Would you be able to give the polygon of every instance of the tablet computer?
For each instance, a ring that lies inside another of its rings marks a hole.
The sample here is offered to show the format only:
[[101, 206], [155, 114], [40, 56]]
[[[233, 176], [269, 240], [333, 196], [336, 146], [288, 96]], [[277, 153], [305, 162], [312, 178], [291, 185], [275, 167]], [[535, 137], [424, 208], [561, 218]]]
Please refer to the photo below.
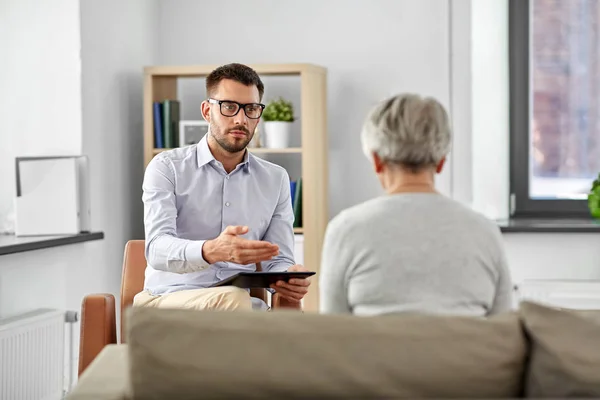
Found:
[[294, 278], [304, 279], [315, 274], [315, 272], [310, 271], [308, 272], [240, 272], [228, 278], [213, 284], [212, 287], [227, 286], [234, 286], [242, 288], [269, 288], [271, 284], [274, 284], [278, 281], [288, 281]]

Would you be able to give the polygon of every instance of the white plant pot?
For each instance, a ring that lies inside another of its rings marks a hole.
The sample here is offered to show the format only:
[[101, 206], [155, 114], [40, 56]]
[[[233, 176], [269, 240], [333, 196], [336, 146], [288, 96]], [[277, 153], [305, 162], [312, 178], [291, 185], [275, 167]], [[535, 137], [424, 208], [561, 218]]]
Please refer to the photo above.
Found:
[[274, 121], [264, 122], [265, 143], [265, 147], [270, 148], [288, 148], [290, 143], [291, 129], [292, 122]]

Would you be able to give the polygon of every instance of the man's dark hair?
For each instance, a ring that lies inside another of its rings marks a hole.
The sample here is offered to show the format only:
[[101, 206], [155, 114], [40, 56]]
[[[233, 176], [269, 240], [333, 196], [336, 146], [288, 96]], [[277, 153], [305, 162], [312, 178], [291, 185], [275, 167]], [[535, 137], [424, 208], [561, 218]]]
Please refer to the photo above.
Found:
[[217, 68], [206, 77], [206, 90], [208, 97], [214, 91], [219, 83], [224, 79], [231, 79], [247, 86], [256, 86], [259, 93], [259, 97], [261, 100], [264, 92], [264, 86], [258, 74], [251, 68], [245, 65], [237, 63], [232, 63], [230, 64], [224, 65]]

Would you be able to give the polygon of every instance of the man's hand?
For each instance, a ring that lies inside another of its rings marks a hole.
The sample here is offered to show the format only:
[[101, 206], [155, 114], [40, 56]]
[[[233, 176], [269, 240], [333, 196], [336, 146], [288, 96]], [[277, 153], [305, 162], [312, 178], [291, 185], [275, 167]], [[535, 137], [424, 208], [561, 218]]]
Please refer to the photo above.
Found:
[[[300, 302], [307, 293], [311, 282], [311, 278], [304, 278], [302, 279], [294, 278], [289, 280], [289, 282], [279, 281], [275, 284], [271, 285], [272, 290], [273, 289], [283, 297], [292, 302]], [[310, 271], [301, 265], [295, 265], [286, 270], [289, 272], [308, 272]]]
[[220, 261], [225, 261], [245, 265], [269, 260], [280, 252], [277, 245], [264, 241], [250, 240], [238, 237], [248, 232], [248, 226], [229, 226], [215, 239], [205, 241], [202, 250], [202, 256], [208, 263], [213, 264]]

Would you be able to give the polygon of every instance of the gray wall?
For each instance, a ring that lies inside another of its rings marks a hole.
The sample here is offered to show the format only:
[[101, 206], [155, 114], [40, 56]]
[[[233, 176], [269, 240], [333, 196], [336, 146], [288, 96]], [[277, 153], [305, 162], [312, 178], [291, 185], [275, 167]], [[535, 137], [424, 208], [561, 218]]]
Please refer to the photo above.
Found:
[[[0, 257], [0, 317], [44, 307], [79, 310], [82, 299], [88, 293], [107, 292], [119, 296], [123, 247], [126, 240], [143, 237], [141, 194], [141, 184], [143, 169], [142, 146], [142, 66], [154, 63], [157, 33], [157, 2], [144, 0], [117, 1], [57, 0], [51, 2], [4, 0], [0, 2], [0, 46], [10, 56], [0, 62], [0, 86], [4, 92], [13, 95], [0, 97], [0, 118], [5, 122], [0, 128], [0, 222], [4, 220], [14, 197], [14, 157], [18, 155], [62, 154], [87, 154], [91, 163], [92, 229], [105, 231], [105, 240], [3, 256]], [[78, 355], [78, 328], [75, 328], [74, 357]]]
[[[275, 63], [308, 62], [325, 66], [328, 70], [329, 176], [330, 215], [381, 193], [377, 180], [361, 150], [359, 139], [360, 126], [369, 107], [386, 96], [405, 91], [413, 91], [435, 96], [448, 106], [449, 100], [449, 75], [448, 2], [437, 0], [374, 0], [370, 1], [346, 0], [316, 0], [296, 1], [262, 0], [231, 2], [183, 0], [174, 2], [163, 0], [159, 2], [160, 14], [160, 31], [158, 59], [159, 64], [219, 64], [231, 62], [254, 63]], [[184, 118], [200, 118], [199, 104], [204, 94], [201, 81], [192, 80], [180, 86]], [[268, 78], [266, 82], [266, 99], [283, 94], [299, 103], [298, 78]], [[442, 184], [442, 189], [449, 184], [447, 179]]]
[[110, 285], [116, 289], [120, 287], [122, 257], [124, 243], [130, 239], [143, 239], [143, 211], [141, 199], [141, 183], [143, 176], [143, 67], [154, 63], [158, 31], [156, 27], [158, 10], [156, 1], [139, 0], [127, 1], [110, 0], [106, 1], [81, 1], [82, 75], [82, 108], [83, 134], [82, 139], [83, 153], [90, 157], [92, 190], [91, 196], [94, 226], [105, 232], [106, 252], [101, 255], [103, 263], [110, 271]]
[[14, 167], [16, 156], [61, 155], [79, 154], [81, 150], [81, 124], [79, 8], [77, 0], [57, 0], [51, 3], [32, 0], [1, 0], [0, 5], [0, 89], [2, 93], [0, 97], [0, 182], [0, 232], [14, 229], [13, 218], [13, 202], [16, 191]]
[[[3, 94], [0, 98], [0, 119], [4, 122], [0, 128], [0, 225], [11, 213], [15, 193], [14, 158], [23, 155], [81, 154], [81, 109], [79, 11], [79, 2], [75, 0], [57, 0], [51, 5], [32, 0], [0, 0], [0, 48], [3, 52], [0, 68], [0, 84]], [[80, 289], [103, 288], [104, 276], [100, 269], [93, 276], [98, 286], [93, 286], [82, 280], [78, 285], [72, 285], [89, 264], [93, 252], [100, 253], [96, 242], [87, 245], [66, 247], [60, 251], [53, 249], [4, 256], [0, 256], [0, 317], [26, 311], [42, 306], [63, 308], [77, 305], [69, 302], [73, 293]]]
[[[328, 94], [330, 186], [330, 215], [381, 193], [375, 178], [361, 151], [358, 136], [363, 117], [372, 104], [386, 96], [403, 91], [413, 91], [435, 96], [451, 109], [454, 129], [454, 146], [445, 175], [439, 181], [443, 192], [495, 219], [507, 216], [509, 154], [507, 145], [508, 123], [506, 96], [508, 86], [507, 15], [507, 0], [375, 0], [370, 2], [355, 0], [311, 0], [298, 2], [269, 0], [225, 2], [182, 0], [176, 1], [160, 0], [160, 34], [158, 59], [159, 64], [220, 64], [233, 61], [250, 63], [309, 62], [328, 67]], [[509, 261], [515, 281], [529, 279], [600, 279], [598, 235], [542, 234], [507, 234], [505, 238]], [[204, 95], [201, 81], [189, 81], [180, 86], [185, 118], [200, 118], [198, 106]], [[298, 102], [298, 83], [289, 79], [267, 79], [267, 97], [286, 93]], [[238, 40], [223, 44], [223, 33], [235, 30]]]

